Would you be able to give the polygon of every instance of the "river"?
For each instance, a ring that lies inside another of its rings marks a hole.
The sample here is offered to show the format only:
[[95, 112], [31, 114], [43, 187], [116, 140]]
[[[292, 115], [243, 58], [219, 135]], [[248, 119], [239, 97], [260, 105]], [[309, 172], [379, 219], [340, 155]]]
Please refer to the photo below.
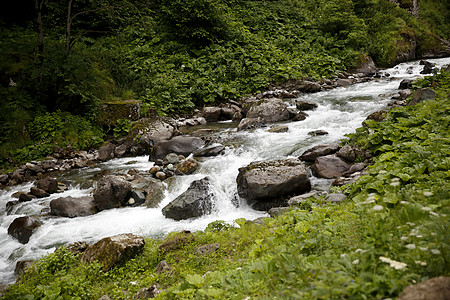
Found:
[[[12, 194], [18, 191], [28, 191], [34, 183], [28, 183], [0, 190], [0, 283], [14, 283], [14, 268], [18, 260], [36, 259], [55, 250], [59, 245], [82, 241], [93, 243], [104, 237], [122, 233], [132, 233], [147, 237], [153, 237], [180, 230], [203, 230], [211, 221], [222, 220], [231, 224], [238, 218], [254, 219], [268, 215], [263, 212], [253, 210], [241, 199], [238, 208], [232, 203], [236, 196], [236, 178], [238, 174], [238, 168], [246, 165], [253, 161], [297, 157], [310, 147], [320, 144], [339, 141], [344, 135], [355, 131], [369, 114], [386, 107], [390, 101], [391, 95], [396, 93], [402, 79], [419, 77], [423, 67], [416, 61], [398, 65], [393, 68], [381, 71], [391, 75], [367, 82], [307, 95], [302, 95], [299, 99], [315, 102], [319, 105], [315, 111], [308, 111], [309, 116], [303, 121], [285, 123], [289, 130], [284, 133], [268, 133], [267, 128], [249, 132], [236, 132], [237, 123], [222, 123], [220, 131], [221, 141], [228, 147], [222, 156], [203, 159], [199, 170], [194, 175], [182, 176], [171, 179], [170, 185], [163, 201], [158, 208], [133, 207], [105, 210], [95, 215], [70, 219], [48, 216], [49, 204], [51, 200], [64, 196], [78, 197], [91, 194], [93, 188], [83, 188], [80, 182], [106, 169], [117, 172], [129, 169], [149, 170], [153, 163], [148, 161], [148, 156], [116, 159], [87, 168], [70, 171], [57, 179], [67, 182], [69, 189], [59, 194], [53, 194], [49, 197], [20, 203], [9, 216], [5, 211], [6, 203], [13, 200]], [[212, 188], [216, 196], [215, 210], [212, 214], [192, 220], [176, 221], [164, 217], [161, 212], [162, 208], [188, 188], [191, 182], [209, 175]], [[24, 215], [39, 216], [43, 223], [31, 237], [25, 246], [7, 234], [7, 229], [14, 219]], [[312, 177], [313, 189], [324, 189], [330, 187], [331, 181]], [[428, 59], [439, 67], [450, 63], [450, 57], [441, 59]], [[312, 137], [307, 133], [316, 130], [326, 130], [328, 135]]]

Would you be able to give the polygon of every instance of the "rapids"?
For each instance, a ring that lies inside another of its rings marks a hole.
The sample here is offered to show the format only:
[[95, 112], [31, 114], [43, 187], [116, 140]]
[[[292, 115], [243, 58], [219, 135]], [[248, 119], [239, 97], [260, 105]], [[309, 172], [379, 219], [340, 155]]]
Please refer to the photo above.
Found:
[[[0, 283], [14, 283], [14, 268], [18, 260], [36, 259], [55, 250], [59, 245], [82, 241], [93, 243], [105, 237], [121, 233], [132, 233], [148, 237], [157, 237], [173, 231], [187, 230], [191, 231], [202, 230], [212, 221], [223, 220], [231, 225], [237, 218], [255, 219], [268, 214], [251, 209], [245, 201], [240, 200], [239, 208], [232, 203], [236, 197], [236, 178], [238, 174], [238, 168], [257, 160], [265, 160], [289, 157], [297, 157], [310, 147], [320, 144], [339, 141], [344, 135], [355, 131], [370, 113], [385, 108], [390, 101], [391, 95], [396, 93], [401, 79], [419, 77], [423, 67], [416, 61], [398, 65], [380, 73], [389, 73], [390, 77], [385, 77], [343, 88], [339, 88], [312, 94], [301, 95], [298, 99], [314, 102], [319, 105], [315, 111], [308, 111], [309, 117], [303, 121], [284, 123], [290, 129], [284, 133], [268, 133], [267, 128], [249, 132], [236, 132], [236, 123], [220, 123], [220, 140], [227, 148], [223, 156], [202, 159], [200, 169], [193, 175], [176, 177], [169, 180], [165, 198], [158, 208], [135, 207], [121, 208], [103, 211], [95, 215], [70, 219], [48, 216], [49, 204], [51, 200], [64, 196], [80, 197], [92, 193], [92, 188], [83, 188], [83, 182], [102, 170], [123, 171], [130, 169], [149, 170], [153, 163], [148, 161], [148, 156], [116, 159], [90, 167], [71, 171], [61, 176], [57, 179], [69, 183], [69, 189], [61, 194], [53, 194], [47, 198], [20, 203], [9, 216], [5, 211], [6, 203], [13, 200], [12, 194], [18, 191], [27, 191], [34, 183], [28, 183], [0, 190]], [[185, 191], [191, 182], [209, 175], [211, 182], [211, 186], [217, 197], [216, 209], [212, 214], [192, 220], [178, 221], [167, 219], [161, 214], [161, 209], [180, 194]], [[29, 243], [23, 245], [7, 234], [8, 227], [15, 218], [26, 215], [31, 216], [39, 216], [43, 223], [31, 237]], [[313, 189], [326, 189], [332, 184], [330, 180], [312, 178]], [[450, 57], [441, 59], [428, 59], [439, 67], [450, 63]], [[308, 136], [308, 132], [321, 129], [327, 131], [328, 135], [312, 137]]]

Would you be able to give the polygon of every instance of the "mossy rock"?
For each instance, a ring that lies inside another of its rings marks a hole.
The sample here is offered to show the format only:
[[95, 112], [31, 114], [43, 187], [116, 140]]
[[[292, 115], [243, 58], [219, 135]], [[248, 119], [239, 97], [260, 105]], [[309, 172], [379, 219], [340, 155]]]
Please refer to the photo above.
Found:
[[106, 126], [112, 126], [116, 124], [118, 119], [125, 119], [133, 121], [139, 120], [140, 116], [141, 106], [141, 102], [137, 100], [122, 100], [120, 101], [113, 101], [103, 102], [99, 114], [98, 121], [101, 125]]

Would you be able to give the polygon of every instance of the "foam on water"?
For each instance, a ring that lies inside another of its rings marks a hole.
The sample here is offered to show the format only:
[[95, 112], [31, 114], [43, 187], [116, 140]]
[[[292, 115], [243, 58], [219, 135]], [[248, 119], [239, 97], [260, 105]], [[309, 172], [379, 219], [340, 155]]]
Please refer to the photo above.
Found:
[[[309, 116], [304, 121], [285, 123], [289, 130], [284, 133], [270, 133], [265, 129], [259, 129], [253, 132], [238, 132], [234, 129], [224, 129], [222, 137], [224, 144], [230, 145], [222, 156], [202, 159], [201, 166], [196, 174], [171, 178], [165, 198], [158, 208], [133, 207], [107, 210], [92, 216], [69, 219], [44, 216], [42, 211], [48, 211], [50, 201], [62, 196], [81, 197], [92, 193], [92, 187], [83, 188], [83, 180], [104, 170], [117, 171], [125, 171], [129, 169], [148, 170], [152, 165], [147, 156], [116, 159], [88, 168], [70, 171], [59, 179], [69, 182], [69, 190], [43, 199], [37, 199], [17, 205], [10, 216], [5, 213], [6, 202], [13, 200], [12, 193], [19, 191], [28, 191], [33, 183], [28, 183], [0, 191], [0, 282], [9, 283], [14, 281], [13, 270], [17, 260], [34, 259], [53, 251], [57, 246], [78, 241], [96, 242], [101, 238], [121, 233], [133, 233], [147, 237], [158, 236], [174, 231], [185, 230], [202, 230], [212, 221], [223, 220], [231, 224], [238, 218], [255, 219], [267, 214], [250, 209], [246, 202], [236, 198], [236, 180], [238, 169], [253, 161], [297, 157], [307, 149], [318, 144], [336, 142], [346, 134], [355, 131], [369, 114], [385, 107], [390, 98], [390, 94], [396, 93], [400, 81], [405, 78], [413, 78], [419, 76], [423, 66], [419, 66], [419, 62], [404, 63], [382, 72], [391, 74], [389, 78], [384, 78], [351, 86], [302, 96], [299, 99], [318, 103], [318, 109], [307, 112]], [[165, 218], [161, 212], [162, 208], [187, 189], [192, 182], [206, 176], [210, 178], [211, 188], [216, 196], [215, 209], [212, 214], [192, 220], [176, 221]], [[44, 223], [31, 237], [29, 243], [23, 245], [7, 234], [7, 228], [14, 219], [23, 215], [40, 216]], [[308, 132], [321, 129], [327, 131], [329, 135], [310, 137]], [[450, 63], [450, 58], [430, 60], [440, 66]], [[313, 184], [325, 185], [329, 184], [329, 180], [313, 178]], [[237, 200], [240, 205], [232, 204]]]

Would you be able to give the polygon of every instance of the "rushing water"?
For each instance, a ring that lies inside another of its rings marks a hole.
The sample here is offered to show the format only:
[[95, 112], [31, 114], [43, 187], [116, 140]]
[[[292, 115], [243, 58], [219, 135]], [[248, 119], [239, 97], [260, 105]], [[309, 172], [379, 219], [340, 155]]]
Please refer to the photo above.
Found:
[[[238, 208], [231, 203], [236, 196], [236, 178], [238, 174], [238, 168], [257, 160], [265, 160], [299, 156], [307, 149], [315, 145], [337, 141], [360, 126], [369, 114], [385, 107], [390, 100], [390, 94], [396, 94], [401, 79], [418, 77], [423, 67], [417, 62], [401, 64], [383, 72], [391, 75], [365, 83], [302, 96], [298, 99], [314, 102], [319, 105], [315, 111], [308, 111], [309, 117], [303, 121], [286, 123], [289, 129], [286, 133], [270, 133], [265, 129], [259, 129], [253, 132], [237, 132], [233, 123], [223, 124], [220, 133], [221, 142], [228, 147], [223, 156], [202, 159], [201, 168], [193, 175], [171, 178], [165, 198], [158, 208], [132, 207], [106, 210], [92, 216], [75, 218], [48, 217], [49, 204], [51, 200], [64, 196], [80, 197], [92, 193], [92, 188], [83, 188], [83, 183], [102, 170], [110, 170], [114, 172], [125, 171], [129, 169], [148, 170], [152, 165], [147, 156], [140, 157], [116, 159], [88, 168], [71, 171], [57, 179], [69, 182], [69, 189], [61, 194], [54, 194], [47, 198], [20, 203], [9, 216], [5, 213], [6, 202], [13, 200], [12, 194], [18, 191], [28, 191], [33, 183], [24, 184], [0, 191], [0, 283], [10, 283], [14, 281], [13, 270], [17, 260], [34, 259], [53, 251], [60, 245], [80, 241], [95, 242], [106, 236], [129, 232], [148, 237], [161, 235], [169, 232], [183, 230], [202, 230], [212, 221], [223, 220], [231, 224], [238, 218], [254, 219], [267, 214], [253, 210], [243, 200]], [[211, 182], [211, 186], [217, 198], [216, 209], [212, 214], [192, 220], [176, 221], [164, 218], [160, 209], [187, 189], [191, 182], [209, 175]], [[7, 228], [15, 218], [26, 215], [41, 216], [43, 223], [31, 237], [29, 243], [23, 245], [7, 234]], [[330, 186], [329, 180], [312, 178], [313, 187], [321, 188]], [[327, 131], [329, 135], [312, 137], [307, 133], [319, 129]], [[450, 63], [450, 58], [428, 60], [440, 66]]]

